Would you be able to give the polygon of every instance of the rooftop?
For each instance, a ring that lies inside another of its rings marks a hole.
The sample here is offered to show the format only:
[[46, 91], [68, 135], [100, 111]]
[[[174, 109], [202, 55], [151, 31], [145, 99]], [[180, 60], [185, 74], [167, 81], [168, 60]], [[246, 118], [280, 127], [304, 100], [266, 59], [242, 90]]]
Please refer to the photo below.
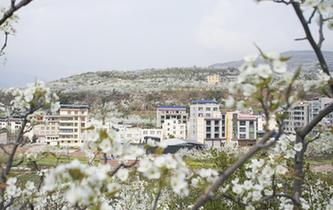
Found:
[[217, 101], [215, 100], [192, 100], [192, 102], [190, 103], [195, 104], [217, 104]]
[[60, 108], [64, 108], [77, 109], [89, 109], [89, 105], [83, 104], [60, 104]]
[[186, 106], [174, 105], [163, 105], [156, 107], [159, 109], [186, 109], [187, 107]]
[[239, 119], [237, 120], [256, 120], [257, 118], [257, 116], [256, 115], [246, 114], [239, 113], [237, 118]]

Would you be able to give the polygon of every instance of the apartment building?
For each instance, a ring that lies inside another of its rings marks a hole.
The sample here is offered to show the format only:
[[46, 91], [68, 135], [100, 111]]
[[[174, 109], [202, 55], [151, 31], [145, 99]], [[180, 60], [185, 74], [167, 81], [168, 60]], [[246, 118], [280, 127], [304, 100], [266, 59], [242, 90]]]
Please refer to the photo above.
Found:
[[118, 141], [122, 141], [129, 142], [133, 144], [140, 144], [142, 140], [142, 129], [125, 125], [114, 125], [112, 127], [114, 138]]
[[306, 126], [309, 121], [309, 102], [305, 101], [303, 102], [301, 102], [293, 106], [288, 112], [288, 117], [285, 121], [284, 126], [284, 131], [287, 133], [294, 133], [297, 128], [300, 128]]
[[188, 139], [203, 144], [214, 147], [218, 147], [222, 145], [224, 138], [225, 133], [225, 129], [222, 129], [224, 124], [224, 119], [223, 121], [222, 115], [219, 108], [219, 104], [214, 100], [193, 100], [190, 106], [190, 116], [188, 126]]
[[22, 126], [23, 118], [19, 117], [9, 117], [11, 118], [3, 117], [5, 118], [0, 118], [0, 129], [6, 129], [11, 133], [15, 133], [19, 131]]
[[211, 85], [215, 85], [220, 83], [220, 75], [216, 74], [212, 74], [214, 75], [208, 75], [207, 78], [207, 83]]
[[154, 139], [158, 141], [162, 141], [163, 139], [163, 130], [160, 128], [153, 128], [145, 129], [146, 128], [142, 129], [141, 142], [141, 143], [146, 142], [147, 139]]
[[[309, 108], [309, 122], [313, 119], [318, 115], [320, 111], [330, 104], [333, 103], [333, 99], [331, 98], [324, 97], [322, 98], [317, 98], [313, 99], [308, 102]], [[328, 126], [333, 124], [333, 113], [331, 113], [321, 121], [323, 122], [323, 123]]]
[[38, 125], [34, 126], [33, 130], [33, 134], [37, 139], [37, 143], [43, 143], [55, 146], [59, 144], [59, 126], [60, 116], [58, 115], [47, 115], [43, 116], [37, 117]]
[[75, 147], [79, 147], [84, 141], [83, 137], [85, 132], [84, 128], [85, 130], [88, 120], [89, 105], [79, 105], [65, 104], [61, 104], [59, 111], [59, 129], [58, 127], [59, 133], [59, 145], [64, 146]]
[[128, 143], [135, 144], [140, 144], [144, 143], [146, 139], [152, 138], [157, 139], [160, 141], [163, 140], [163, 136], [162, 129], [160, 128], [144, 128], [132, 127], [129, 125], [113, 125], [111, 129], [112, 137], [119, 141], [130, 142]]
[[227, 112], [226, 115], [226, 141], [229, 142], [237, 141], [238, 146], [249, 146], [255, 144], [255, 143], [257, 139], [258, 127], [257, 116], [255, 115], [239, 113], [240, 112]]
[[181, 122], [182, 123], [186, 124], [188, 119], [187, 109], [186, 106], [158, 106], [156, 112], [156, 125], [158, 128], [162, 127], [162, 124], [166, 121], [164, 120], [175, 119]]
[[186, 139], [186, 125], [185, 123], [181, 123], [181, 121], [176, 119], [168, 119], [167, 121], [166, 119], [162, 125], [163, 138], [166, 139], [173, 138], [182, 139]]

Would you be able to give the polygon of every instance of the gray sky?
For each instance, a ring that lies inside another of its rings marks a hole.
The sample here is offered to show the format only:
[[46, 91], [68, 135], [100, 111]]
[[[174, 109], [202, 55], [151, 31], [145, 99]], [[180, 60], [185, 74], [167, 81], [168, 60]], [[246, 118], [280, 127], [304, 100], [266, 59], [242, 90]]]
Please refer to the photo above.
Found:
[[[132, 70], [150, 68], [201, 66], [207, 66], [215, 63], [241, 59], [242, 57], [256, 53], [253, 43], [257, 43], [263, 50], [280, 52], [290, 50], [299, 50], [310, 49], [307, 42], [294, 42], [294, 38], [303, 37], [303, 32], [297, 18], [294, 14], [292, 8], [267, 2], [258, 4], [251, 0], [35, 0], [32, 4], [22, 9], [18, 14], [20, 18], [16, 26], [17, 32], [15, 36], [10, 37], [6, 55], [7, 60], [4, 64], [0, 64], [0, 87], [21, 86], [32, 81], [36, 78], [41, 80], [48, 81], [75, 74], [89, 71], [108, 70]], [[333, 32], [329, 32], [323, 49], [333, 50]], [[0, 0], [2, 4], [7, 0]]]

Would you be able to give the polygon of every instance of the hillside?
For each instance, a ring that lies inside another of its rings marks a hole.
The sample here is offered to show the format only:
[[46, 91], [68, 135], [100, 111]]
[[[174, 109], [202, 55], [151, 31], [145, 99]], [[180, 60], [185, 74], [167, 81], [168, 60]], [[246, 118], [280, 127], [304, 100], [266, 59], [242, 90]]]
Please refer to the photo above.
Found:
[[[105, 102], [111, 104], [114, 109], [125, 115], [136, 114], [141, 116], [150, 117], [154, 115], [153, 111], [158, 104], [180, 104], [184, 105], [189, 104], [192, 99], [214, 98], [220, 100], [226, 97], [226, 93], [227, 81], [217, 85], [209, 85], [206, 81], [207, 76], [213, 74], [227, 75], [231, 73], [237, 75], [237, 66], [241, 65], [242, 61], [235, 61], [222, 64], [215, 64], [207, 68], [181, 68], [151, 69], [132, 71], [105, 71], [89, 72], [60, 79], [46, 84], [51, 88], [57, 92], [60, 96], [63, 103], [86, 103], [91, 104], [94, 110], [98, 110], [101, 104]], [[306, 51], [291, 51], [283, 53], [284, 56], [293, 56], [288, 63], [291, 70], [295, 68], [301, 64], [307, 75], [313, 74], [316, 67], [316, 59], [313, 53]], [[333, 66], [333, 52], [324, 52], [332, 69]]]
[[[301, 65], [302, 69], [307, 72], [308, 72], [314, 69], [318, 64], [315, 54], [313, 51], [289, 51], [281, 53], [281, 55], [291, 57], [289, 61], [287, 62], [289, 71], [293, 71]], [[232, 68], [237, 68], [244, 62], [241, 60], [236, 60], [238, 61], [233, 61], [224, 63], [220, 63], [214, 64], [208, 67], [215, 69], [226, 68], [234, 67]], [[324, 55], [328, 64], [329, 68], [333, 71], [333, 51], [324, 51]]]
[[48, 83], [48, 85], [53, 89], [67, 92], [88, 91], [109, 91], [114, 90], [122, 93], [145, 92], [157, 92], [167, 90], [192, 89], [199, 89], [203, 88], [214, 89], [223, 87], [226, 84], [222, 84], [212, 87], [207, 84], [206, 79], [207, 76], [213, 74], [221, 74], [229, 69], [219, 69], [199, 68], [193, 67], [195, 68], [177, 68], [155, 69], [132, 71], [105, 71], [89, 72], [77, 75], [75, 75]]

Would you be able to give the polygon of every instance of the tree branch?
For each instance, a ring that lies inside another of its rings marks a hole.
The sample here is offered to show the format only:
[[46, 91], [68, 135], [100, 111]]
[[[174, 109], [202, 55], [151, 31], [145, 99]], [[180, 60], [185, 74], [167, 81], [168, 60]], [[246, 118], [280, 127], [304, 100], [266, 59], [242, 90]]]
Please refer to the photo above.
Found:
[[214, 192], [216, 192], [221, 185], [239, 168], [248, 160], [259, 150], [260, 150], [265, 143], [274, 135], [274, 131], [269, 131], [257, 144], [250, 148], [250, 150], [242, 156], [231, 166], [222, 173], [218, 178], [206, 191], [206, 192], [199, 197], [196, 202], [192, 209], [192, 210], [196, 210], [203, 206], [208, 200], [212, 198]]
[[4, 53], [4, 51], [7, 46], [9, 32], [4, 31], [6, 32], [4, 32], [5, 38], [4, 39], [4, 43], [0, 50], [0, 55], [1, 57]]
[[[294, 9], [295, 12], [300, 21], [304, 31], [306, 35], [306, 37], [314, 51], [321, 67], [324, 73], [331, 77], [329, 69], [325, 58], [323, 55], [320, 46], [321, 48], [321, 42], [318, 46], [314, 39], [310, 29], [308, 23], [305, 19], [303, 12], [300, 7], [300, 3], [299, 2], [291, 1], [291, 4]], [[329, 84], [331, 92], [333, 93], [333, 84]]]
[[158, 202], [158, 201], [161, 195], [161, 186], [158, 190], [158, 192], [156, 196], [154, 201], [153, 208], [151, 209], [156, 210], [158, 205], [157, 206]]
[[15, 5], [16, 1], [17, 0], [11, 0], [11, 5], [9, 9], [5, 11], [3, 15], [0, 19], [0, 26], [6, 22], [13, 14], [21, 8], [27, 5], [33, 1], [34, 0], [22, 0], [16, 4]]

